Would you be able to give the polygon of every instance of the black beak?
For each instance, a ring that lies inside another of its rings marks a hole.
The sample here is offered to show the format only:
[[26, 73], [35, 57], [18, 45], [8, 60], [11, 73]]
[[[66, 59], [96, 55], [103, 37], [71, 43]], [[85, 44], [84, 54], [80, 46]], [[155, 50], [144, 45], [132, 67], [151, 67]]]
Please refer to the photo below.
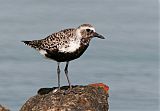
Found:
[[103, 36], [95, 32], [93, 35], [93, 36], [101, 39], [105, 39]]

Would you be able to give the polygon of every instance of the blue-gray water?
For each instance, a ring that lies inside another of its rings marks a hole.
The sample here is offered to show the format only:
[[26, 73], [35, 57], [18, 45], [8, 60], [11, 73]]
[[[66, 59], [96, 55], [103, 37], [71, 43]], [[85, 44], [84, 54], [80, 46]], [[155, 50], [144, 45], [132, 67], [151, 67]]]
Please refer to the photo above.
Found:
[[[0, 0], [0, 103], [8, 107], [14, 111], [18, 110], [28, 98], [36, 94], [37, 90], [42, 87], [48, 87], [57, 86], [56, 62], [44, 59], [41, 55], [34, 50], [20, 42], [22, 40], [26, 40], [39, 39], [64, 28], [77, 27], [83, 23], [90, 23], [94, 25], [97, 31], [107, 38], [104, 40], [96, 39], [92, 40], [89, 48], [81, 58], [71, 62], [69, 66], [69, 74], [72, 84], [86, 84], [100, 82], [107, 84], [110, 88], [110, 98], [109, 96], [110, 111], [158, 111], [158, 98], [159, 100], [158, 91], [159, 87], [158, 80], [159, 79], [158, 72], [158, 1], [154, 0], [62, 0], [55, 1], [51, 0]], [[67, 85], [67, 82], [63, 72], [61, 75], [61, 85]], [[65, 66], [63, 64], [61, 68]]]

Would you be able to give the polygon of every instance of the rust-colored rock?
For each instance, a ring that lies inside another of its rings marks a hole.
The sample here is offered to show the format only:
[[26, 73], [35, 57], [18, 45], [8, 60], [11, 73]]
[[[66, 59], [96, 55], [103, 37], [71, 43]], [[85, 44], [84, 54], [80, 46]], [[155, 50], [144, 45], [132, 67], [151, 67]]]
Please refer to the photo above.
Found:
[[10, 110], [4, 107], [0, 104], [0, 111], [10, 111]]
[[108, 111], [109, 106], [108, 103], [108, 93], [106, 93], [106, 89], [104, 87], [100, 87], [103, 86], [97, 87], [99, 85], [91, 84], [93, 85], [81, 86], [74, 86], [72, 90], [70, 91], [67, 86], [61, 87], [61, 90], [59, 91], [55, 91], [58, 89], [52, 88], [43, 88], [38, 91], [38, 94], [32, 97], [24, 104], [20, 110], [21, 111]]

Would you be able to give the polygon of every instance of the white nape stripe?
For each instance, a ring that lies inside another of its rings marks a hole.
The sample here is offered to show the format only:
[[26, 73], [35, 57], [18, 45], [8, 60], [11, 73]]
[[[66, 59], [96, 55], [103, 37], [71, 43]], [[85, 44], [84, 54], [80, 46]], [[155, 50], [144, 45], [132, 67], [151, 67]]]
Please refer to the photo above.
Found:
[[47, 54], [47, 52], [46, 51], [41, 49], [40, 51], [39, 49], [39, 53], [43, 55]]
[[80, 30], [81, 29], [77, 29], [76, 31], [76, 35], [78, 39], [81, 39], [82, 37]]
[[82, 30], [85, 29], [89, 29], [94, 31], [95, 33], [95, 28], [91, 27], [83, 27], [79, 28]]

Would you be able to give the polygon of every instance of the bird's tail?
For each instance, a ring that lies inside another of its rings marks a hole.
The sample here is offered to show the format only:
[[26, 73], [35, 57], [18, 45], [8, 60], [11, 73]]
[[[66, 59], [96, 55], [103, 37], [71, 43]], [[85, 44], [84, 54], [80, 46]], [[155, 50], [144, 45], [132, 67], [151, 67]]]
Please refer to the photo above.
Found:
[[23, 42], [27, 45], [33, 48], [38, 49], [40, 48], [41, 42], [38, 40], [34, 40], [32, 41], [21, 41]]

